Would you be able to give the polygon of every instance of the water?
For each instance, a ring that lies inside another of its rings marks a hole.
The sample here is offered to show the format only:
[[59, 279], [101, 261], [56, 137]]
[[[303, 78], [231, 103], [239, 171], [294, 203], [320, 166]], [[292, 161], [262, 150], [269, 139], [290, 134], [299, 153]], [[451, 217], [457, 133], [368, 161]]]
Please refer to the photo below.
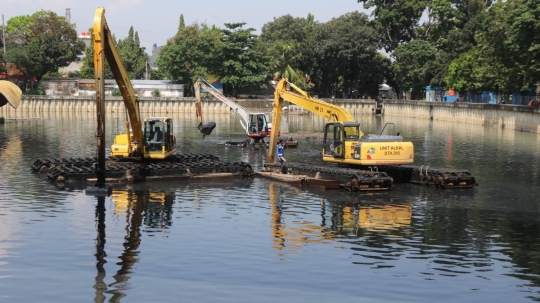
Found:
[[[99, 198], [86, 195], [82, 189], [57, 187], [31, 172], [30, 165], [38, 157], [95, 156], [95, 119], [91, 114], [42, 114], [32, 118], [23, 115], [0, 126], [0, 302], [186, 302], [528, 302], [540, 299], [539, 139], [538, 135], [478, 126], [412, 119], [358, 117], [365, 133], [374, 133], [389, 121], [397, 123], [397, 131], [415, 143], [416, 162], [432, 166], [469, 169], [480, 184], [476, 189], [437, 190], [415, 185], [400, 184], [391, 192], [351, 193], [333, 190], [301, 189], [259, 178], [234, 180], [147, 183], [134, 185], [114, 185], [112, 197]], [[196, 128], [195, 114], [173, 115], [180, 150], [184, 152], [212, 152], [224, 159], [249, 161], [258, 170], [266, 158], [265, 150], [217, 146], [221, 140], [243, 138], [243, 132], [235, 117], [226, 114], [204, 117], [218, 122], [215, 132], [203, 141]], [[316, 135], [300, 140], [300, 147], [286, 150], [287, 160], [320, 162]], [[309, 116], [288, 116], [285, 125], [293, 133], [321, 131], [324, 120]], [[123, 118], [109, 115], [108, 119], [107, 146], [117, 128], [122, 128]]]

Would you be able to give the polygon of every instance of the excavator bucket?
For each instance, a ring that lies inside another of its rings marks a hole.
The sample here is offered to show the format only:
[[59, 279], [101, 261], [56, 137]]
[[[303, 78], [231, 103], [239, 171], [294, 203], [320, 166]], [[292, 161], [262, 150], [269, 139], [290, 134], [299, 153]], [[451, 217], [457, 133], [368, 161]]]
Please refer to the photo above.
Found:
[[9, 103], [12, 107], [16, 109], [20, 104], [22, 93], [21, 89], [16, 85], [10, 81], [0, 80], [0, 107], [4, 106]]
[[209, 123], [202, 125], [201, 123], [198, 128], [203, 135], [205, 136], [210, 135], [213, 130], [216, 126], [216, 123], [214, 122], [207, 122]]

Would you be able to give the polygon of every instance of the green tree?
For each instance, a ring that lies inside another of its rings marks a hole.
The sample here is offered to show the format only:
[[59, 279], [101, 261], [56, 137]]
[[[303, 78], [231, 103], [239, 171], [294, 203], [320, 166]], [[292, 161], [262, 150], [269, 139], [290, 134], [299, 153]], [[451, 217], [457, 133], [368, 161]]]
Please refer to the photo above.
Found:
[[358, 3], [364, 3], [364, 8], [369, 9], [373, 9], [373, 26], [377, 29], [384, 44], [386, 51], [390, 52], [403, 43], [419, 38], [419, 34], [420, 20], [423, 13], [426, 9], [429, 0], [357, 0]]
[[255, 86], [264, 87], [266, 77], [268, 73], [268, 59], [259, 51], [258, 44], [260, 40], [252, 33], [255, 29], [243, 29], [244, 23], [225, 23], [226, 28], [221, 30], [221, 35], [222, 41], [221, 46], [222, 63], [217, 70], [217, 74], [220, 78], [222, 83], [231, 86], [233, 90], [233, 95], [235, 95], [235, 89], [240, 87]]
[[446, 81], [449, 71], [449, 66], [453, 60], [457, 59], [462, 54], [467, 52], [476, 46], [475, 33], [482, 28], [484, 14], [479, 14], [470, 20], [468, 20], [462, 28], [455, 28], [449, 31], [445, 37], [438, 40], [439, 43], [438, 52], [435, 60], [428, 62], [428, 70], [431, 76], [430, 85], [437, 86], [450, 87]]
[[205, 77], [209, 74], [216, 74], [221, 56], [221, 33], [219, 29], [215, 27], [209, 27], [205, 24], [195, 24], [183, 27], [179, 26], [179, 30], [174, 37], [169, 39], [166, 44], [161, 50], [159, 56], [156, 61], [160, 72], [166, 78], [180, 83], [184, 83], [187, 92], [191, 92], [193, 87], [194, 81], [199, 77]]
[[143, 79], [145, 78], [147, 63], [149, 58], [145, 51], [145, 47], [141, 47], [139, 39], [138, 32], [134, 31], [133, 27], [130, 27], [127, 38], [118, 40], [117, 46], [118, 52], [122, 60], [124, 66], [126, 70], [129, 75], [130, 79]]
[[185, 23], [183, 14], [181, 14], [180, 17], [178, 31], [176, 32], [179, 32], [185, 29]]
[[307, 89], [305, 82], [306, 77], [301, 70], [293, 68], [292, 66], [298, 66], [299, 62], [298, 58], [301, 56], [296, 45], [292, 40], [288, 41], [282, 41], [280, 40], [273, 43], [273, 46], [269, 49], [267, 54], [269, 57], [269, 67], [272, 72], [274, 80], [285, 78], [302, 88]]
[[476, 92], [482, 88], [482, 83], [480, 82], [478, 61], [479, 57], [477, 52], [475, 50], [471, 50], [462, 54], [450, 64], [448, 75], [446, 81], [450, 87], [461, 94], [468, 92]]
[[[145, 48], [140, 46], [138, 34], [131, 26], [128, 35], [125, 39], [121, 39], [117, 41], [116, 37], [113, 34], [113, 40], [124, 66], [131, 80], [138, 79], [144, 79], [146, 75], [146, 65], [148, 61], [148, 56], [145, 51]], [[82, 61], [82, 66], [80, 71], [82, 78], [91, 79], [95, 77], [94, 72], [94, 47], [92, 42], [85, 50], [85, 56]], [[106, 60], [104, 73], [106, 79], [113, 79], [114, 75], [110, 69], [108, 62]], [[93, 36], [93, 29], [89, 29], [92, 38]]]
[[166, 77], [160, 69], [150, 69], [149, 67], [148, 72], [148, 79], [151, 80], [161, 80], [166, 79]]
[[[263, 25], [261, 31], [260, 38], [263, 42], [268, 43], [273, 43], [279, 41], [288, 41], [301, 42], [305, 40], [307, 35], [306, 28], [309, 22], [309, 19], [292, 17], [291, 15], [286, 15], [276, 18], [274, 16], [274, 20]], [[312, 14], [307, 17], [313, 19]]]
[[540, 38], [537, 33], [540, 29], [540, 2], [532, 0], [513, 0], [505, 2], [498, 2], [489, 10], [483, 29], [477, 34], [478, 50], [481, 58], [492, 66], [492, 70], [497, 70], [497, 79], [494, 84], [500, 91], [519, 90], [540, 82]]
[[[7, 66], [6, 61], [4, 56], [3, 47], [3, 40], [2, 42], [0, 38], [0, 75], [3, 75], [4, 78], [7, 79]], [[1, 29], [1, 25], [0, 27]]]
[[313, 34], [315, 24], [313, 15], [309, 14], [307, 18], [295, 18], [290, 15], [287, 15], [276, 18], [271, 22], [266, 23], [262, 28], [260, 37], [261, 42], [262, 52], [268, 56], [270, 72], [271, 76], [276, 80], [282, 77], [287, 78], [296, 85], [304, 89], [308, 89], [304, 70], [308, 66], [304, 54], [307, 47], [306, 42]]
[[68, 66], [72, 62], [80, 60], [79, 57], [84, 49], [84, 43], [77, 38], [77, 33], [73, 25], [65, 22], [65, 18], [57, 15], [53, 12], [41, 10], [31, 15], [15, 17], [7, 21], [6, 27], [8, 55], [7, 55], [9, 62], [14, 64], [24, 74], [26, 78], [35, 77], [39, 80], [47, 73], [57, 72], [59, 68]]
[[[480, 29], [479, 25], [476, 19], [483, 16], [492, 4], [494, 0], [469, 0], [465, 1], [459, 0], [429, 0], [427, 6], [428, 21], [421, 25], [419, 30], [422, 34], [421, 36], [428, 40], [439, 49], [447, 42], [460, 44], [460, 40], [449, 41], [449, 33], [453, 31], [465, 29], [475, 31]], [[469, 24], [472, 20], [473, 24]], [[471, 38], [467, 36], [467, 40]], [[464, 34], [468, 36], [469, 33]], [[462, 41], [467, 43], [468, 41]]]
[[353, 89], [361, 93], [370, 93], [378, 89], [378, 84], [373, 82], [383, 81], [384, 76], [380, 73], [382, 69], [378, 65], [382, 62], [378, 53], [380, 45], [377, 32], [371, 27], [367, 15], [357, 12], [351, 12], [323, 24], [316, 24], [313, 29], [313, 35], [309, 36], [303, 51], [308, 67], [306, 71], [314, 81], [317, 86], [312, 90], [321, 96], [344, 95], [352, 93]]
[[399, 46], [394, 50], [393, 55], [395, 59], [393, 66], [393, 70], [395, 74], [396, 80], [400, 87], [406, 90], [413, 88], [413, 98], [421, 98], [420, 93], [429, 81], [429, 62], [434, 61], [437, 55], [437, 51], [431, 43], [421, 40], [414, 40], [410, 42]]
[[531, 0], [510, 0], [505, 2], [498, 2], [491, 6], [485, 17], [481, 28], [475, 35], [475, 46], [470, 50], [452, 61], [447, 79], [448, 85], [459, 91], [465, 91], [491, 90], [503, 93], [522, 90], [540, 82], [540, 39], [534, 34], [540, 27], [540, 2]]
[[[378, 29], [387, 51], [391, 52], [401, 44], [417, 39], [421, 39], [429, 41], [438, 48], [441, 47], [447, 38], [449, 32], [456, 29], [464, 28], [467, 23], [478, 15], [484, 13], [492, 4], [494, 0], [469, 0], [465, 1], [461, 0], [357, 0], [358, 3], [364, 3], [364, 8], [373, 9], [372, 13], [374, 17], [373, 22], [374, 27]], [[426, 13], [427, 19], [425, 22], [421, 23], [422, 15]]]

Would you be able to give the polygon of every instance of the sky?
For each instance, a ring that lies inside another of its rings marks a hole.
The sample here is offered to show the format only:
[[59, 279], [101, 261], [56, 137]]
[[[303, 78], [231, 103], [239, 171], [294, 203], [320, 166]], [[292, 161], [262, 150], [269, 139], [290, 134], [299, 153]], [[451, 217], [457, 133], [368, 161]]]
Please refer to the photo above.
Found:
[[211, 0], [193, 1], [171, 0], [116, 0], [112, 1], [76, 0], [0, 0], [0, 14], [4, 16], [4, 24], [11, 18], [23, 15], [30, 15], [39, 10], [50, 10], [61, 16], [66, 16], [66, 8], [70, 9], [71, 23], [75, 23], [78, 33], [86, 31], [93, 26], [93, 18], [96, 8], [105, 7], [105, 17], [110, 29], [117, 39], [122, 39], [126, 37], [131, 26], [138, 32], [141, 45], [146, 48], [146, 53], [151, 54], [153, 44], [161, 46], [176, 33], [178, 27], [180, 14], [184, 15], [185, 24], [204, 23], [224, 28], [224, 23], [232, 23], [243, 22], [247, 24], [243, 28], [255, 28], [255, 34], [259, 34], [262, 26], [278, 17], [289, 14], [294, 17], [306, 17], [310, 12], [318, 22], [325, 22], [349, 12], [358, 11], [368, 13], [357, 0], [292, 0], [283, 2], [254, 0]]

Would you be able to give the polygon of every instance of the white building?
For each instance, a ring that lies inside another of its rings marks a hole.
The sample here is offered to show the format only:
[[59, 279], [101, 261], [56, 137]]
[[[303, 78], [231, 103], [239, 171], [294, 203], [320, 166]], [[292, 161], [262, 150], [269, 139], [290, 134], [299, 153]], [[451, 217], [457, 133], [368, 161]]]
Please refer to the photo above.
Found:
[[[91, 96], [95, 95], [95, 79], [63, 78], [52, 78], [50, 79], [44, 79], [40, 82], [45, 91], [45, 95], [56, 96]], [[184, 84], [176, 84], [171, 81], [163, 80], [131, 80], [132, 85], [136, 93], [140, 97], [154, 97], [158, 95], [162, 97], [184, 97]], [[105, 95], [113, 95], [114, 90], [119, 90], [115, 80], [107, 79], [109, 80], [105, 80]]]

